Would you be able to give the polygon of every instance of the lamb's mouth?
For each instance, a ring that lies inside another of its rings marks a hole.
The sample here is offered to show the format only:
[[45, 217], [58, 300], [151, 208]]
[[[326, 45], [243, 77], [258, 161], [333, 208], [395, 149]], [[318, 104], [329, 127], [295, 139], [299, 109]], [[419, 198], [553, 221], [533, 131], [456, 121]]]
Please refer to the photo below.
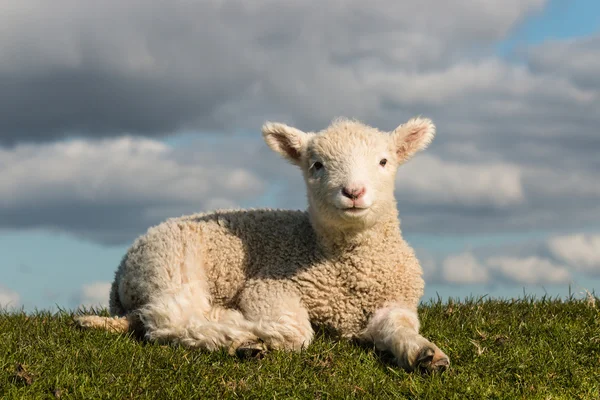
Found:
[[355, 216], [362, 215], [369, 211], [369, 207], [359, 207], [353, 206], [355, 207], [351, 207], [343, 208], [340, 210], [344, 212], [344, 214], [351, 215]]

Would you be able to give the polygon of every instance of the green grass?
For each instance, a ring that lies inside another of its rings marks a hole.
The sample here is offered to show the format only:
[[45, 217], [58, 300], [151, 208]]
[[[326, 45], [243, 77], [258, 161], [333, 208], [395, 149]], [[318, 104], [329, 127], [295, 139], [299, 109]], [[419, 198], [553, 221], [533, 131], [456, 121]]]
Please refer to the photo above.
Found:
[[439, 345], [452, 359], [452, 368], [444, 374], [424, 375], [407, 373], [395, 367], [388, 356], [347, 341], [338, 342], [320, 334], [311, 347], [301, 354], [274, 352], [261, 359], [242, 360], [222, 352], [210, 353], [178, 347], [143, 343], [128, 335], [120, 335], [99, 331], [81, 331], [72, 326], [72, 315], [66, 312], [32, 314], [0, 312], [0, 399], [69, 398], [101, 399], [150, 398], [238, 398], [305, 399], [326, 398], [511, 399], [600, 399], [600, 308], [597, 299], [580, 300], [538, 299], [527, 298], [523, 300], [501, 300], [471, 299], [458, 303], [434, 302], [421, 306], [422, 333]]

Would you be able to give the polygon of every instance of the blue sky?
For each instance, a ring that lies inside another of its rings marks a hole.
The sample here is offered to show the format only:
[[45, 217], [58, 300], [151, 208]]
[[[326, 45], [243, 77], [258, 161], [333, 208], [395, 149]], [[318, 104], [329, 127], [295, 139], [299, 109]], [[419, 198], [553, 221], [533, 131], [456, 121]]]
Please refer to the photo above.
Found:
[[[18, 295], [18, 303], [26, 309], [62, 307], [72, 308], [83, 302], [98, 300], [102, 295], [82, 291], [83, 285], [110, 282], [117, 266], [131, 239], [111, 241], [109, 227], [105, 231], [89, 232], [75, 222], [66, 227], [53, 228], [51, 223], [37, 224], [25, 218], [19, 219], [15, 217], [14, 221], [0, 226], [0, 289]], [[499, 229], [482, 231], [461, 227], [436, 233], [435, 225], [419, 226], [409, 211], [402, 221], [406, 224], [405, 237], [417, 250], [417, 255], [432, 258], [437, 266], [432, 275], [440, 274], [447, 255], [473, 252], [483, 259], [515, 250], [521, 258], [529, 251], [534, 252], [536, 257], [546, 256], [548, 249], [545, 243], [553, 237], [576, 234], [597, 235], [600, 231], [599, 219], [574, 216], [572, 225], [564, 225], [558, 222], [524, 225], [517, 222]], [[600, 3], [595, 1], [569, 0], [547, 2], [540, 12], [529, 13], [522, 22], [515, 24], [499, 39], [490, 40], [486, 45], [510, 67], [523, 52], [529, 56], [529, 50], [562, 39], [586, 40], [600, 34]], [[224, 127], [210, 123], [194, 128], [185, 128], [186, 133], [168, 126], [164, 128], [149, 128], [146, 135], [143, 127], [138, 129], [136, 136], [147, 136], [148, 141], [162, 143], [164, 150], [156, 149], [157, 155], [165, 152], [188, 157], [191, 164], [199, 157], [206, 159], [220, 154], [218, 149], [234, 148], [243, 155], [245, 147], [232, 144], [247, 140], [250, 148], [260, 154], [262, 144], [255, 140], [257, 123], [267, 118], [250, 102], [235, 106], [247, 111], [250, 116], [241, 123], [241, 127]], [[424, 299], [437, 297], [458, 297], [487, 295], [505, 297], [520, 296], [523, 292], [540, 295], [563, 296], [569, 292], [569, 283], [564, 281], [535, 283], [520, 282], [507, 276], [504, 278], [492, 279], [486, 282], [473, 282], [451, 283], [441, 279], [432, 279], [427, 285]], [[286, 182], [288, 174], [299, 173], [286, 168], [282, 175], [264, 179], [272, 184], [250, 199], [239, 198], [234, 190], [229, 198], [225, 195], [211, 203], [198, 203], [198, 211], [208, 208], [208, 204], [227, 204], [247, 206], [274, 206], [286, 204], [279, 196], [285, 200], [286, 191], [283, 186], [272, 182]], [[53, 134], [45, 138], [43, 130], [37, 133], [34, 128], [27, 127], [27, 132], [18, 137], [29, 137], [29, 146], [49, 146], [81, 140], [97, 140], [86, 136], [74, 138]], [[600, 266], [588, 274], [577, 268], [572, 271], [573, 292], [600, 290]], [[462, 157], [471, 157], [470, 153], [456, 156], [456, 149], [442, 138], [439, 147], [432, 147], [435, 155], [449, 162], [460, 162]], [[182, 205], [178, 203], [165, 210], [160, 208], [160, 200], [148, 213], [156, 212], [163, 216], [177, 216], [180, 210], [191, 211], [193, 200]], [[110, 219], [112, 209], [108, 206], [94, 210], [90, 205], [97, 201], [93, 198], [84, 204], [96, 213], [94, 220]], [[80, 207], [78, 200], [71, 201], [57, 195], [64, 203], [57, 203], [56, 208]], [[503, 166], [518, 155], [507, 154], [495, 160], [493, 154], [488, 161], [497, 161]], [[223, 116], [229, 118], [231, 106], [217, 108], [215, 121]], [[8, 138], [4, 146], [7, 155], [21, 140]], [[132, 195], [129, 206], [135, 209], [135, 202], [147, 195], [141, 190], [140, 194]], [[580, 93], [574, 89], [570, 92], [586, 101], [588, 95], [583, 87]], [[38, 215], [33, 201], [30, 209], [19, 210], [25, 214]], [[219, 79], [215, 78], [215, 89], [207, 83], [205, 90], [218, 90]], [[144, 231], [143, 223], [137, 222], [140, 226], [132, 227], [132, 232]], [[488, 156], [475, 155], [470, 161], [479, 162]], [[433, 114], [444, 118], [444, 110], [433, 109]], [[367, 64], [357, 64], [356, 73], [361, 73]], [[62, 191], [62, 187], [49, 184], [50, 190]], [[348, 112], [361, 109], [349, 103]], [[24, 103], [24, 107], [34, 110], [37, 105]], [[304, 123], [308, 126], [319, 121], [307, 119]], [[127, 208], [123, 216], [136, 214]], [[420, 217], [424, 217], [430, 208], [424, 208]], [[180, 72], [183, 76], [189, 71], [182, 67]], [[559, 265], [562, 261], [556, 258], [552, 265]], [[506, 192], [512, 187], [510, 180], [506, 185]], [[473, 216], [482, 210], [489, 210], [484, 207], [473, 212]], [[381, 122], [389, 125], [388, 119], [382, 117]], [[160, 135], [161, 129], [173, 134]], [[103, 53], [99, 52], [90, 58], [101, 57]], [[256, 171], [262, 171], [265, 167], [256, 166]], [[599, 209], [590, 206], [590, 213]], [[312, 114], [318, 114], [319, 109], [313, 109]], [[468, 216], [470, 223], [477, 218]], [[233, 131], [240, 132], [235, 135], [227, 134]], [[137, 46], [143, 42], [131, 41]], [[275, 117], [283, 112], [277, 109]], [[588, 159], [581, 152], [581, 159]], [[196, 68], [204, 68], [201, 62]], [[48, 71], [53, 63], [48, 62]], [[0, 158], [0, 173], [3, 164]], [[508, 203], [513, 198], [507, 195]], [[90, 132], [96, 128], [90, 125]], [[423, 165], [429, 159], [423, 158]], [[5, 125], [0, 129], [9, 130]], [[401, 200], [400, 212], [403, 217]], [[573, 153], [578, 158], [576, 148]], [[544, 157], [541, 149], [539, 157]], [[418, 227], [413, 232], [411, 226]], [[14, 71], [8, 66], [5, 70]], [[486, 196], [478, 192], [477, 196]], [[551, 216], [543, 220], [552, 220]], [[100, 169], [103, 161], [99, 160]]]
[[519, 45], [538, 44], [548, 40], [583, 37], [595, 34], [600, 30], [600, 4], [591, 0], [556, 0], [548, 2], [542, 12], [527, 19], [522, 25], [518, 26], [508, 38], [500, 42], [498, 46], [502, 55]]

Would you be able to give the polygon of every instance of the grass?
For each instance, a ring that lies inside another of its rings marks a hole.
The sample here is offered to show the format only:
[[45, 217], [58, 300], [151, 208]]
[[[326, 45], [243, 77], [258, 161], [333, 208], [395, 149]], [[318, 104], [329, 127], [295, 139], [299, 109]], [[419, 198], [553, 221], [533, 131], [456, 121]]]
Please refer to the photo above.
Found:
[[261, 359], [242, 360], [222, 352], [209, 353], [172, 346], [164, 346], [141, 342], [130, 336], [97, 331], [81, 331], [72, 326], [72, 314], [62, 311], [55, 314], [39, 312], [33, 314], [0, 312], [0, 399], [71, 398], [91, 399], [164, 398], [194, 399], [198, 398], [333, 399], [355, 398], [485, 399], [600, 399], [600, 311], [598, 298], [590, 297], [586, 300], [535, 299], [507, 300], [469, 299], [462, 302], [432, 302], [421, 306], [422, 333], [441, 347], [452, 359], [452, 368], [444, 374], [424, 375], [407, 373], [395, 367], [388, 356], [347, 341], [338, 342], [319, 334], [309, 349], [300, 354], [274, 352]]

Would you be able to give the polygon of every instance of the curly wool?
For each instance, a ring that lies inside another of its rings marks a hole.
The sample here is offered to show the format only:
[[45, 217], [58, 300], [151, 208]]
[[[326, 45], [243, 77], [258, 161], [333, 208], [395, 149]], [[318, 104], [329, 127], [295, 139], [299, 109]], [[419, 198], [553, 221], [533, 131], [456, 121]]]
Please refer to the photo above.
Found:
[[[162, 291], [174, 291], [187, 283], [206, 277], [212, 305], [239, 309], [262, 303], [276, 292], [278, 287], [297, 294], [308, 310], [310, 320], [345, 337], [356, 337], [366, 326], [368, 320], [378, 308], [389, 302], [402, 299], [405, 307], [415, 311], [423, 290], [422, 271], [413, 251], [401, 237], [398, 220], [394, 214], [390, 219], [346, 244], [344, 248], [318, 240], [318, 236], [311, 224], [306, 211], [266, 210], [217, 211], [209, 214], [198, 214], [169, 220], [151, 229], [134, 243], [117, 271], [110, 301], [110, 313], [116, 315], [125, 315], [124, 310], [136, 310], [150, 302], [152, 295]], [[189, 250], [197, 252], [195, 268], [189, 269], [185, 259]], [[261, 309], [252, 310], [260, 315]], [[240, 295], [244, 301], [239, 303]]]

